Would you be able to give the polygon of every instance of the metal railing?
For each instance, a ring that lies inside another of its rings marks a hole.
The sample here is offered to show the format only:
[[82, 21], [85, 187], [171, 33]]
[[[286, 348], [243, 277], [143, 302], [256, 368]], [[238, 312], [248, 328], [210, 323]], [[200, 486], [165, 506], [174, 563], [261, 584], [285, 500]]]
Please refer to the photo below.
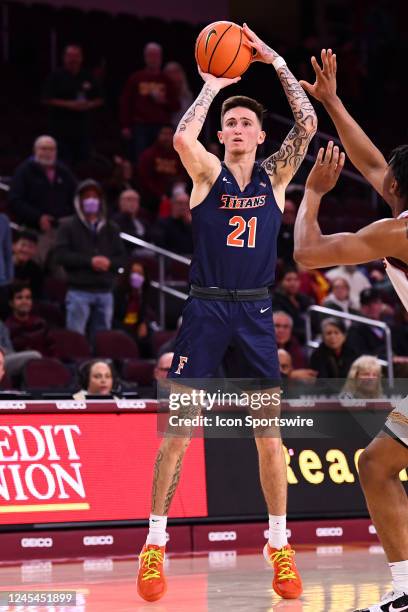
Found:
[[347, 313], [333, 309], [315, 305], [313, 305], [308, 308], [306, 315], [306, 339], [307, 347], [316, 348], [319, 344], [318, 342], [313, 340], [311, 317], [311, 312], [316, 312], [329, 315], [336, 318], [344, 319], [364, 324], [369, 326], [378, 328], [384, 330], [385, 334], [385, 340], [387, 360], [379, 359], [380, 364], [386, 366], [388, 371], [388, 382], [391, 389], [394, 385], [394, 378], [393, 357], [391, 333], [390, 327], [386, 323], [361, 316]]
[[150, 251], [158, 256], [159, 271], [159, 282], [151, 281], [150, 285], [159, 291], [159, 322], [161, 327], [165, 328], [165, 294], [171, 295], [179, 299], [185, 300], [189, 295], [179, 291], [171, 287], [171, 280], [166, 283], [165, 274], [165, 262], [166, 258], [186, 265], [190, 265], [191, 261], [189, 258], [172, 252], [145, 241], [129, 234], [122, 232], [120, 234], [122, 239]]

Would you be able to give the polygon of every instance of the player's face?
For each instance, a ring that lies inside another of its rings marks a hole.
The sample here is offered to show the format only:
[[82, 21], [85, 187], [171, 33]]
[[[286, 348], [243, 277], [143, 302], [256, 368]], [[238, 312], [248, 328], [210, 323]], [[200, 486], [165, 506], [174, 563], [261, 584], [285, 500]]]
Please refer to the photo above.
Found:
[[259, 121], [254, 111], [243, 107], [236, 107], [226, 112], [223, 119], [222, 130], [218, 132], [218, 136], [221, 143], [225, 145], [225, 150], [233, 154], [237, 154], [248, 153], [256, 150], [257, 146], [263, 143], [265, 139], [265, 133], [262, 129]]
[[107, 364], [100, 362], [102, 363], [95, 363], [92, 367], [90, 373], [88, 391], [91, 394], [96, 394], [107, 395], [111, 393], [113, 383], [112, 374], [111, 370]]

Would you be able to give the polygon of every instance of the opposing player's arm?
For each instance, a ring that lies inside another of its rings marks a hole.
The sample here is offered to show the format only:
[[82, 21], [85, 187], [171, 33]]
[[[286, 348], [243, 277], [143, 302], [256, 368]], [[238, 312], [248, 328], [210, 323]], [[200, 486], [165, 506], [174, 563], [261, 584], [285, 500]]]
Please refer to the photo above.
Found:
[[383, 187], [384, 175], [387, 168], [387, 162], [382, 154], [349, 113], [336, 93], [337, 84], [336, 82], [337, 60], [331, 49], [327, 50], [323, 49], [321, 52], [322, 68], [314, 57], [310, 58], [316, 77], [314, 85], [305, 81], [300, 81], [303, 88], [311, 95], [322, 103], [330, 116], [336, 128], [347, 155], [351, 161], [377, 192], [383, 195]]
[[294, 255], [296, 261], [309, 269], [331, 266], [341, 264], [358, 264], [389, 256], [400, 257], [407, 239], [408, 220], [385, 219], [374, 223], [362, 229], [356, 233], [340, 233], [329, 235], [323, 235], [318, 222], [318, 213], [323, 195], [333, 188], [336, 183], [344, 165], [345, 155], [330, 142], [326, 151], [320, 148], [315, 164], [310, 173], [306, 183], [305, 193], [296, 218], [294, 233], [295, 250]]
[[244, 31], [256, 52], [254, 61], [260, 61], [274, 65], [294, 115], [295, 124], [288, 134], [279, 150], [265, 160], [262, 165], [266, 170], [274, 186], [286, 187], [296, 173], [306, 154], [308, 146], [317, 129], [317, 117], [313, 107], [303, 89], [280, 56], [260, 39], [257, 35], [244, 24]]
[[205, 81], [204, 85], [198, 97], [184, 115], [177, 128], [174, 138], [174, 147], [178, 153], [183, 164], [194, 183], [206, 182], [212, 178], [220, 170], [220, 162], [216, 156], [208, 152], [198, 139], [211, 104], [218, 93], [223, 87], [237, 82], [240, 78], [232, 79], [228, 79], [216, 78], [209, 74], [205, 74], [200, 71], [201, 75]]

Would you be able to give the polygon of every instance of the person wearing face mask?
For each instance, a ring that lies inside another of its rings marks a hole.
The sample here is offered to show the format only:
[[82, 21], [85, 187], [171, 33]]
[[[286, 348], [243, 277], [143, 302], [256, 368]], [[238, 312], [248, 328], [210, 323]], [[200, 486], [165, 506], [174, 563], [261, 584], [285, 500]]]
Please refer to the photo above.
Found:
[[115, 308], [114, 319], [115, 327], [120, 327], [125, 331], [137, 342], [140, 352], [142, 358], [150, 358], [153, 356], [152, 333], [152, 328], [151, 324], [156, 318], [155, 314], [148, 304], [150, 288], [150, 282], [146, 271], [141, 263], [134, 259], [128, 264], [121, 278], [115, 291]]
[[118, 226], [107, 219], [104, 196], [101, 186], [95, 181], [88, 179], [79, 185], [74, 201], [76, 214], [59, 227], [56, 254], [56, 260], [66, 271], [68, 283], [68, 291], [66, 297], [66, 328], [84, 334], [88, 326], [91, 339], [97, 331], [110, 329], [113, 315], [113, 287], [118, 269], [123, 263], [124, 251]]
[[39, 231], [43, 234], [49, 234], [61, 218], [73, 215], [73, 202], [77, 181], [67, 166], [58, 160], [57, 142], [51, 136], [43, 135], [34, 140], [33, 154], [17, 167], [12, 180], [9, 195], [9, 205], [17, 222], [26, 227]]

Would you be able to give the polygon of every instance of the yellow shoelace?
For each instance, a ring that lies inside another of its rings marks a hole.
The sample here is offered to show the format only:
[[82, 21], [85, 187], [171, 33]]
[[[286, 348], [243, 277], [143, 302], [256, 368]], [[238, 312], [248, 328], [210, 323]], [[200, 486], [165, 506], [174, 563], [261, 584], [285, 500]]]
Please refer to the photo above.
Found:
[[296, 579], [296, 575], [292, 568], [292, 558], [296, 552], [291, 549], [285, 549], [281, 549], [271, 554], [271, 561], [278, 564], [278, 577], [279, 581], [294, 579]]
[[140, 555], [142, 562], [142, 566], [145, 570], [142, 577], [142, 580], [158, 579], [161, 577], [160, 572], [157, 566], [163, 563], [163, 556], [161, 551], [156, 549], [149, 549]]

